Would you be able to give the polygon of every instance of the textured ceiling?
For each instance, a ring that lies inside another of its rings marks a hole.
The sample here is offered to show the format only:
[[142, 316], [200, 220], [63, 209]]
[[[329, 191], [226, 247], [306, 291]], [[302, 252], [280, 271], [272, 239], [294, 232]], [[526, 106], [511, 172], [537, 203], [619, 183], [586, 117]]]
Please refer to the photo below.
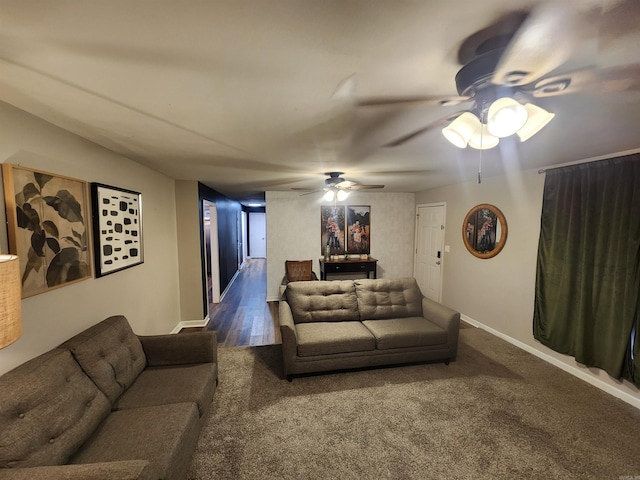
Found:
[[[480, 154], [478, 150], [460, 150], [448, 143], [436, 128], [397, 148], [382, 148], [383, 144], [461, 109], [457, 106], [443, 107], [433, 103], [365, 107], [357, 105], [358, 99], [381, 96], [457, 95], [454, 78], [461, 65], [457, 62], [460, 45], [472, 35], [513, 11], [530, 9], [540, 2], [517, 0], [421, 0], [365, 0], [93, 1], [0, 1], [0, 99], [43, 119], [177, 179], [197, 180], [233, 198], [245, 201], [266, 190], [322, 187], [323, 171], [345, 171], [345, 178], [366, 184], [386, 184], [382, 191], [409, 192], [475, 179]], [[509, 138], [497, 148], [482, 152], [484, 175], [574, 161], [640, 148], [640, 95], [638, 91], [614, 92], [598, 90], [538, 99], [536, 103], [557, 114], [553, 122], [525, 144]], [[606, 33], [579, 43], [557, 72], [593, 65], [597, 67], [640, 63], [639, 1], [631, 0]], [[577, 8], [608, 3], [611, 9], [621, 2], [565, 0]]]

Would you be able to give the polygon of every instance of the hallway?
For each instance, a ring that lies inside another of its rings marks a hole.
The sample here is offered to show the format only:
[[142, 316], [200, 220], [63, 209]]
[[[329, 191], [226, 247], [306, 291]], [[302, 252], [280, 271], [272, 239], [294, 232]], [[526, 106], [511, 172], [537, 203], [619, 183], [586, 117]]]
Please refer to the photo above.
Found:
[[282, 343], [278, 322], [278, 302], [266, 302], [266, 259], [262, 258], [247, 259], [243, 267], [230, 287], [221, 303], [210, 307], [210, 320], [206, 330], [216, 330], [219, 347], [268, 345]]

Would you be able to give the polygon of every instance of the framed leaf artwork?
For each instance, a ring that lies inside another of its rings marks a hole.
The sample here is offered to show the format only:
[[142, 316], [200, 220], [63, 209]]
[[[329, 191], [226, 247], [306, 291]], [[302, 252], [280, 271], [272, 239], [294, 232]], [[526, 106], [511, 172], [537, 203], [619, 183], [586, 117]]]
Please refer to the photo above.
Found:
[[9, 164], [2, 164], [3, 183], [7, 215], [10, 253], [19, 256], [22, 281], [22, 297], [25, 298], [74, 283], [92, 277], [92, 267], [88, 202], [88, 183], [80, 180]]

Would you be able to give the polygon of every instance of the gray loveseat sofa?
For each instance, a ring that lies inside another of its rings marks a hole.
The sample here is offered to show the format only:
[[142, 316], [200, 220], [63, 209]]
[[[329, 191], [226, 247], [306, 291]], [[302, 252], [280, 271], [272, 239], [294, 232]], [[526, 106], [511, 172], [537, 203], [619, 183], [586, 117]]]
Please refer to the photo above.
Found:
[[295, 374], [405, 363], [432, 361], [443, 361], [447, 364], [456, 359], [460, 317], [459, 313], [423, 296], [414, 278], [395, 279], [377, 279], [293, 282], [286, 286], [279, 305], [279, 318], [282, 337], [282, 350], [285, 374], [290, 381]]
[[216, 332], [199, 332], [174, 335], [136, 336], [124, 316], [113, 316], [93, 326], [54, 349], [31, 360], [0, 377], [0, 479], [110, 479], [182, 479], [186, 477], [203, 422], [211, 407], [218, 377]]

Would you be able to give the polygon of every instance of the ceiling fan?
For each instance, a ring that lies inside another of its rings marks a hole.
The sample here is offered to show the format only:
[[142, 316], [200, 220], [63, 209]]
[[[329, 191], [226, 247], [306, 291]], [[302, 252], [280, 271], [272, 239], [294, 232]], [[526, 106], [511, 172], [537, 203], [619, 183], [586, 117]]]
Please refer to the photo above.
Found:
[[316, 193], [323, 190], [325, 193], [323, 198], [327, 201], [334, 201], [332, 200], [342, 201], [346, 199], [353, 190], [378, 189], [384, 188], [384, 185], [367, 185], [361, 184], [345, 179], [341, 176], [345, 172], [326, 172], [322, 175], [326, 175], [329, 177], [324, 180], [325, 185], [323, 189], [310, 191], [306, 188], [292, 188], [292, 190], [307, 191], [306, 195]]
[[[367, 106], [420, 103], [431, 103], [443, 106], [466, 105], [461, 110], [386, 143], [385, 147], [399, 146], [430, 130], [440, 127], [445, 138], [459, 148], [470, 147], [483, 150], [497, 146], [501, 138], [516, 134], [521, 142], [528, 140], [551, 121], [555, 115], [534, 104], [535, 99], [567, 94], [586, 90], [611, 91], [640, 90], [640, 63], [613, 66], [606, 68], [589, 67], [559, 74], [554, 71], [566, 63], [574, 51], [594, 37], [605, 44], [632, 32], [640, 15], [640, 3], [635, 0], [611, 0], [607, 8], [580, 9], [575, 3], [555, 1], [541, 4], [530, 12], [513, 12], [465, 40], [458, 51], [458, 60], [463, 65], [455, 77], [458, 96], [427, 96], [375, 98], [360, 99], [356, 105]], [[593, 31], [599, 25], [600, 31]]]

